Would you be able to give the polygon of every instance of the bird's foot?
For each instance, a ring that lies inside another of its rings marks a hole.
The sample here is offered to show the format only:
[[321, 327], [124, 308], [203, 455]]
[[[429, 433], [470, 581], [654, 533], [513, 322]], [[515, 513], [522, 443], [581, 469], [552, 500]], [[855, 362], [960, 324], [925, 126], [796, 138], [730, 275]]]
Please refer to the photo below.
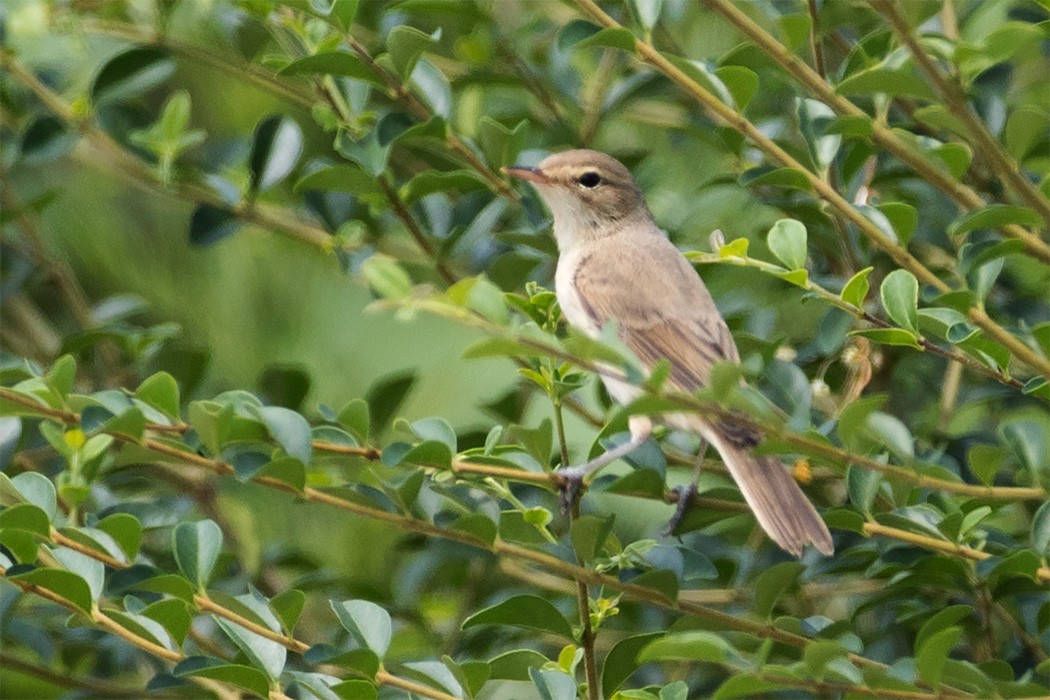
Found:
[[693, 499], [697, 493], [697, 484], [693, 482], [685, 486], [680, 486], [673, 489], [678, 496], [678, 498], [675, 512], [667, 523], [662, 531], [663, 536], [670, 536], [674, 533], [692, 504]]
[[584, 488], [584, 479], [588, 471], [580, 467], [570, 467], [561, 469], [556, 472], [561, 478], [558, 488], [560, 495], [559, 502], [562, 513], [566, 515], [570, 513], [580, 497]]

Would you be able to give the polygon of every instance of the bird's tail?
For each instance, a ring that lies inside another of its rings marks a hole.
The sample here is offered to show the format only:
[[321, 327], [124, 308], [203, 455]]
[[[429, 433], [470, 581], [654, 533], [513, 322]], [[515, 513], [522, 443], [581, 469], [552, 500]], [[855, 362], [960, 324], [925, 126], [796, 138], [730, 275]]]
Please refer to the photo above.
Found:
[[732, 426], [723, 425], [702, 432], [718, 451], [765, 532], [783, 549], [796, 556], [801, 556], [804, 545], [811, 544], [827, 557], [834, 551], [831, 535], [826, 525], [794, 479], [784, 468], [783, 464], [776, 457], [752, 455], [748, 444], [738, 444], [752, 441], [737, 439]]

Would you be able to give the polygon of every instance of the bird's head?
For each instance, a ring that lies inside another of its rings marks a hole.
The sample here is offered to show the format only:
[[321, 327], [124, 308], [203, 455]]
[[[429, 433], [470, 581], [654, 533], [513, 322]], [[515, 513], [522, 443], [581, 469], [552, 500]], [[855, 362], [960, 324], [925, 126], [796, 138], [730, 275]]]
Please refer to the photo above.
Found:
[[546, 158], [535, 167], [515, 166], [504, 168], [504, 172], [531, 183], [542, 195], [553, 215], [555, 235], [561, 246], [579, 241], [600, 238], [613, 233], [638, 218], [648, 219], [650, 215], [641, 191], [624, 165], [610, 156], [596, 151], [579, 149], [554, 154]]

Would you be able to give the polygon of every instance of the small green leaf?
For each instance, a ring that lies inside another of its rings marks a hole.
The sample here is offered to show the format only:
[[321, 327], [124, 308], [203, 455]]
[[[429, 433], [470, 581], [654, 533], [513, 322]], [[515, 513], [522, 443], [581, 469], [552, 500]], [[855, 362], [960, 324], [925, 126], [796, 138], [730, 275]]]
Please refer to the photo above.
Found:
[[869, 266], [854, 274], [844, 287], [840, 295], [843, 300], [852, 305], [859, 308], [863, 308], [864, 302], [867, 296], [869, 289], [868, 277], [874, 268]]
[[368, 403], [362, 399], [358, 398], [350, 401], [342, 408], [337, 416], [337, 421], [353, 434], [361, 444], [366, 444], [369, 438], [370, 430], [370, 420]]
[[308, 56], [294, 61], [280, 70], [281, 75], [323, 74], [353, 78], [369, 82], [381, 87], [385, 85], [377, 74], [363, 63], [356, 55], [343, 51], [330, 51]]
[[925, 639], [915, 656], [915, 663], [920, 678], [934, 688], [939, 686], [946, 661], [951, 650], [956, 644], [962, 635], [962, 629], [958, 627], [951, 627], [942, 630]]
[[[742, 66], [724, 66], [714, 70], [715, 74], [732, 94], [733, 100], [738, 111], [743, 111], [758, 90], [759, 84], [758, 75], [750, 69]], [[650, 4], [650, 0], [642, 0], [642, 4]]]
[[781, 219], [774, 223], [767, 235], [767, 244], [775, 256], [790, 270], [805, 269], [807, 254], [807, 234], [805, 226], [799, 221], [792, 219]]
[[1035, 515], [1032, 520], [1031, 533], [1032, 548], [1043, 558], [1050, 559], [1050, 502], [1046, 502], [1037, 510]]
[[866, 337], [876, 342], [888, 345], [905, 346], [920, 350], [923, 347], [918, 343], [916, 334], [903, 329], [890, 328], [886, 329], [879, 328], [877, 329], [867, 329], [855, 331], [851, 331], [849, 335]]
[[611, 531], [615, 516], [603, 518], [593, 515], [583, 515], [573, 521], [571, 528], [571, 539], [574, 550], [582, 562], [592, 562], [602, 550]]
[[440, 28], [430, 35], [414, 27], [401, 25], [390, 30], [387, 39], [387, 47], [395, 70], [403, 79], [407, 79], [412, 73], [421, 54], [439, 40], [441, 35]]
[[403, 299], [411, 294], [412, 286], [411, 279], [401, 266], [392, 258], [382, 254], [375, 254], [365, 260], [361, 267], [361, 273], [375, 292], [382, 298], [395, 299]]
[[17, 492], [19, 498], [35, 505], [42, 509], [49, 519], [54, 519], [57, 513], [57, 496], [54, 484], [45, 475], [35, 472], [25, 472], [10, 479], [10, 484]]
[[139, 553], [139, 548], [142, 544], [142, 525], [137, 517], [128, 513], [114, 513], [101, 519], [96, 527], [110, 536], [120, 547], [129, 559], [133, 559], [135, 555]]
[[808, 192], [812, 190], [812, 186], [808, 178], [800, 171], [793, 168], [774, 168], [770, 166], [759, 166], [743, 173], [739, 179], [741, 184], [752, 186], [779, 186]]
[[614, 48], [633, 53], [635, 49], [635, 38], [631, 31], [623, 27], [606, 27], [574, 44], [574, 49], [601, 47]]
[[380, 606], [365, 600], [350, 600], [341, 602], [330, 601], [330, 605], [344, 628], [362, 645], [374, 652], [380, 659], [384, 658], [392, 638], [392, 625], [389, 613]]
[[922, 648], [931, 636], [969, 617], [977, 620], [977, 614], [974, 608], [968, 605], [957, 604], [948, 606], [936, 612], [920, 628], [915, 639], [915, 648]]
[[934, 101], [935, 96], [930, 87], [920, 78], [907, 68], [894, 69], [879, 66], [858, 72], [842, 80], [835, 88], [840, 95], [860, 95], [881, 93], [896, 97], [906, 97]]
[[196, 585], [198, 590], [205, 590], [221, 550], [223, 539], [222, 531], [213, 520], [202, 520], [194, 523], [188, 522], [181, 523], [174, 529], [172, 549], [178, 566], [183, 575]]
[[720, 664], [725, 662], [732, 652], [732, 647], [723, 639], [714, 633], [703, 631], [692, 631], [666, 635], [648, 644], [638, 655], [637, 660], [642, 663], [653, 661], [700, 661]]
[[890, 318], [901, 327], [914, 333], [918, 332], [917, 306], [918, 302], [918, 283], [915, 277], [910, 271], [899, 269], [893, 271], [886, 276], [880, 289], [880, 294], [883, 306]]
[[135, 397], [157, 409], [169, 417], [178, 419], [179, 415], [180, 402], [178, 384], [172, 375], [162, 371], [152, 375], [141, 383], [135, 392]]
[[306, 597], [304, 593], [297, 589], [291, 589], [276, 596], [269, 601], [270, 608], [280, 620], [283, 629], [288, 636], [292, 634], [304, 607]]
[[300, 460], [305, 464], [310, 464], [312, 457], [312, 435], [309, 423], [301, 414], [286, 408], [277, 406], [263, 406], [255, 409], [271, 436], [288, 455]]
[[550, 632], [569, 640], [573, 638], [571, 625], [549, 600], [533, 595], [521, 595], [510, 598], [470, 616], [462, 624], [463, 629], [480, 625], [509, 625]]
[[900, 202], [887, 202], [877, 205], [877, 209], [887, 218], [892, 226], [898, 241], [905, 246], [911, 239], [918, 224], [918, 213], [914, 206]]
[[640, 666], [638, 659], [639, 653], [651, 643], [663, 636], [664, 632], [656, 632], [627, 637], [616, 642], [605, 657], [602, 663], [601, 678], [601, 689], [603, 697], [610, 697]]
[[881, 475], [876, 471], [851, 465], [847, 470], [847, 488], [851, 503], [859, 510], [870, 517], [871, 508], [878, 493], [881, 483]]
[[802, 564], [793, 561], [777, 564], [767, 569], [756, 577], [754, 584], [756, 613], [770, 620], [772, 612], [777, 601], [785, 592], [795, 584], [804, 569]]
[[298, 192], [303, 192], [311, 190], [338, 191], [360, 196], [381, 193], [376, 177], [366, 172], [357, 165], [336, 165], [318, 169], [299, 179], [296, 183], [294, 189]]
[[413, 204], [420, 199], [436, 192], [452, 192], [459, 194], [486, 189], [488, 184], [472, 171], [462, 170], [446, 172], [429, 170], [418, 174], [402, 187], [400, 191], [401, 198], [407, 206]]
[[48, 386], [55, 390], [60, 396], [64, 397], [72, 390], [76, 374], [76, 362], [72, 355], [65, 354], [56, 360], [50, 371], [45, 375], [44, 379]]
[[190, 221], [189, 236], [190, 243], [195, 246], [204, 246], [213, 244], [226, 237], [231, 235], [241, 228], [241, 221], [235, 213], [227, 208], [205, 203], [198, 204], [193, 213]]
[[198, 656], [194, 656], [186, 659], [175, 666], [172, 672], [176, 677], [188, 676], [206, 678], [229, 684], [248, 691], [261, 698], [268, 697], [270, 684], [265, 674], [258, 670], [249, 666], [237, 664], [229, 664], [216, 659]]
[[254, 193], [268, 189], [286, 177], [295, 166], [302, 152], [303, 138], [301, 130], [295, 120], [281, 116], [271, 116], [259, 122], [255, 129], [249, 158], [250, 192]]
[[738, 238], [718, 248], [718, 253], [720, 258], [734, 257], [747, 258], [747, 253], [750, 241], [746, 238]]
[[[287, 649], [280, 642], [264, 637], [226, 619], [215, 615], [214, 620], [244, 654], [254, 667], [264, 672], [271, 679], [277, 679], [283, 671], [287, 656]], [[280, 623], [267, 604], [249, 593], [235, 598], [241, 603], [246, 606], [264, 621], [266, 627], [275, 632], [280, 631]]]
[[7, 507], [0, 511], [0, 529], [12, 529], [30, 532], [45, 538], [49, 538], [50, 528], [50, 521], [45, 511], [37, 506], [29, 503], [23, 503]]
[[28, 572], [10, 577], [10, 580], [35, 585], [52, 592], [66, 599], [85, 614], [89, 614], [92, 608], [92, 591], [87, 581], [73, 572], [59, 569], [39, 568]]
[[969, 212], [949, 226], [948, 233], [953, 236], [959, 236], [980, 229], [994, 229], [1010, 224], [1014, 224], [1022, 226], [1034, 226], [1039, 224], [1041, 220], [1037, 214], [1030, 209], [1016, 205], [1002, 204], [992, 204], [982, 208]]

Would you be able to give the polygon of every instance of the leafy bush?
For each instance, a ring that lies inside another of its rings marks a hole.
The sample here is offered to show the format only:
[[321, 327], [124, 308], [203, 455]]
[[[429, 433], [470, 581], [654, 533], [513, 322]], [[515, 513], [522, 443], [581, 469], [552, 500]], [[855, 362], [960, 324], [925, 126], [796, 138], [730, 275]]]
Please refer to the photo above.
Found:
[[[320, 0], [54, 4], [28, 0], [3, 5], [3, 363], [0, 369], [0, 548], [4, 697], [102, 697], [439, 698], [1022, 697], [1048, 694], [1050, 455], [1048, 448], [1050, 154], [1046, 4], [1021, 1], [733, 2], [729, 0], [542, 3]], [[576, 145], [603, 149], [631, 166], [657, 219], [700, 269], [735, 334], [743, 362], [718, 367], [708, 390], [685, 397], [642, 375], [616, 343], [591, 340], [565, 328], [549, 286], [555, 255], [546, 214], [533, 192], [509, 183], [499, 168]], [[765, 539], [718, 461], [707, 462], [696, 500], [672, 538], [659, 534], [691, 472], [696, 438], [668, 431], [596, 478], [571, 514], [559, 511], [556, 466], [581, 461], [623, 438], [630, 413], [744, 410], [816, 502], [836, 537], [836, 555], [792, 560]], [[645, 396], [627, 408], [611, 406], [592, 376], [598, 361], [641, 383]], [[367, 288], [376, 315], [358, 315]]]

